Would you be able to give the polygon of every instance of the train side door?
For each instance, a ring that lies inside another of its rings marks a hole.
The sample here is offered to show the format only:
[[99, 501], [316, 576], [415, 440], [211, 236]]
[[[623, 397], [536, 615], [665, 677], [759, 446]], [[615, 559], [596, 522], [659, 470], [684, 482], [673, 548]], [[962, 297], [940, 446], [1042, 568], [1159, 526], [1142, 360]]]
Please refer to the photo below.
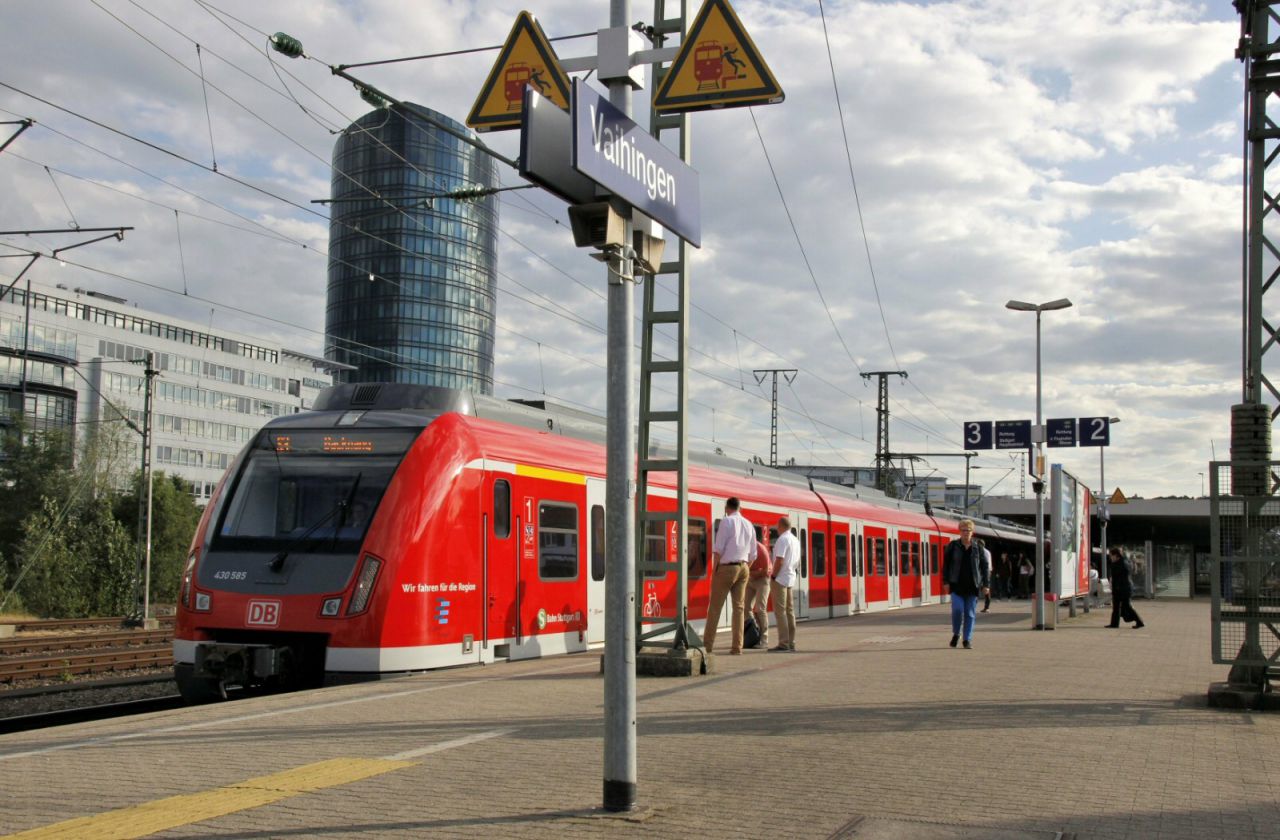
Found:
[[793, 530], [799, 541], [801, 555], [798, 574], [793, 595], [794, 599], [794, 612], [797, 620], [810, 618], [810, 599], [809, 554], [808, 549], [809, 539], [808, 532], [809, 520], [806, 514], [801, 513], [792, 518]]
[[862, 524], [854, 521], [851, 525], [851, 554], [852, 590], [851, 595], [852, 611], [856, 613], [866, 611], [865, 542]]
[[888, 554], [889, 607], [901, 607], [900, 553], [900, 543], [896, 531], [891, 530], [889, 534], [887, 556]]
[[481, 641], [482, 652], [500, 645], [504, 650], [493, 655], [508, 656], [509, 645], [517, 633], [516, 594], [518, 587], [518, 551], [523, 539], [524, 521], [512, 497], [511, 481], [505, 477], [492, 476], [485, 486], [493, 505], [486, 526], [483, 584], [484, 590], [485, 615]]
[[587, 548], [588, 564], [586, 632], [586, 642], [590, 645], [603, 644], [605, 629], [605, 580], [606, 558], [605, 523], [605, 481], [588, 477], [586, 490], [588, 523], [587, 532], [588, 544]]
[[864, 526], [865, 562], [864, 566], [865, 578], [864, 603], [870, 609], [887, 606], [889, 601], [888, 550], [888, 537], [886, 529], [880, 527]]
[[829, 555], [831, 534], [828, 521], [821, 518], [809, 518], [809, 604], [813, 617], [832, 618], [832, 572]]
[[832, 616], [849, 615], [852, 611], [851, 573], [853, 565], [851, 555], [852, 551], [848, 523], [842, 522], [833, 522], [832, 529], [833, 551], [832, 576]]
[[900, 591], [900, 600], [907, 603], [917, 601], [921, 596], [921, 582], [922, 578], [921, 559], [921, 545], [920, 536], [915, 533], [903, 531], [899, 533], [899, 543], [900, 565], [899, 571]]

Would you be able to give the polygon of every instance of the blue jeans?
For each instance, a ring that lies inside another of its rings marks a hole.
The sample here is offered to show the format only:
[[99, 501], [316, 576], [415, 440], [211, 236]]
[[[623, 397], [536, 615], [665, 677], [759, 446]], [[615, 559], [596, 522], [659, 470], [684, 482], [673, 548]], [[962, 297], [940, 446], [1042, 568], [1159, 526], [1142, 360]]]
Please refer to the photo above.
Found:
[[968, 642], [971, 638], [976, 618], [976, 612], [978, 599], [978, 595], [962, 596], [951, 592], [951, 615], [953, 635], [961, 635], [963, 619], [963, 641]]

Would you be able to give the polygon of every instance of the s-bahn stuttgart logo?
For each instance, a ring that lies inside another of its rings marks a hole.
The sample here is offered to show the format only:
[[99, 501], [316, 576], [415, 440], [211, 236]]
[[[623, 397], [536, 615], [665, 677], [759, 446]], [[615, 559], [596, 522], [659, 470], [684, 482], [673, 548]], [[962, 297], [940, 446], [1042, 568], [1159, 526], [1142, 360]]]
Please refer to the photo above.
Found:
[[247, 606], [246, 624], [250, 626], [259, 626], [274, 627], [279, 625], [281, 608], [282, 603], [277, 600], [250, 600]]

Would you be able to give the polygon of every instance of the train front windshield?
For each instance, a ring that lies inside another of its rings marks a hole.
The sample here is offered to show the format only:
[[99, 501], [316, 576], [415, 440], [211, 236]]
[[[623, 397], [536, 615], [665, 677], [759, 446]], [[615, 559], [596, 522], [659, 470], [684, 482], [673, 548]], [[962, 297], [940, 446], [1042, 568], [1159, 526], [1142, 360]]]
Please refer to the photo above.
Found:
[[220, 550], [265, 551], [350, 552], [359, 546], [392, 475], [420, 429], [381, 429], [352, 431], [287, 429], [264, 431], [249, 453], [222, 512], [211, 549]]

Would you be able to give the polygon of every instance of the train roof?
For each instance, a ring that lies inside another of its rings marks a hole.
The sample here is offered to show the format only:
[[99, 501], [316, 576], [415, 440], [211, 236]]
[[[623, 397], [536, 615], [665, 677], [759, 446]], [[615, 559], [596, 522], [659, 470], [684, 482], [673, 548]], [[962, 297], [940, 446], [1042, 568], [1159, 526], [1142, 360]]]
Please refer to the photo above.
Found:
[[[539, 457], [549, 465], [595, 473], [600, 463], [597, 448], [606, 444], [605, 417], [542, 400], [506, 400], [459, 389], [398, 383], [355, 383], [336, 385], [321, 391], [312, 410], [272, 420], [270, 427], [329, 428], [345, 417], [344, 425], [356, 427], [425, 427], [441, 415], [452, 414], [481, 421], [468, 423], [486, 456], [516, 461]], [[811, 507], [814, 493], [835, 513], [844, 516], [880, 519], [894, 524], [952, 530], [962, 516], [949, 512], [936, 512], [914, 502], [892, 498], [873, 488], [844, 486], [811, 479], [764, 465], [693, 450], [689, 454], [689, 476], [703, 492], [722, 497], [737, 496], [750, 508], [752, 502], [793, 503], [795, 507]], [[975, 518], [978, 534], [1001, 539], [1035, 542], [1027, 528]], [[563, 440], [551, 451], [537, 446], [537, 437], [518, 439], [489, 423], [519, 426], [537, 435], [567, 438], [595, 446], [566, 446]], [[650, 457], [670, 456], [669, 448], [651, 445]], [[658, 485], [673, 487], [664, 475]]]

